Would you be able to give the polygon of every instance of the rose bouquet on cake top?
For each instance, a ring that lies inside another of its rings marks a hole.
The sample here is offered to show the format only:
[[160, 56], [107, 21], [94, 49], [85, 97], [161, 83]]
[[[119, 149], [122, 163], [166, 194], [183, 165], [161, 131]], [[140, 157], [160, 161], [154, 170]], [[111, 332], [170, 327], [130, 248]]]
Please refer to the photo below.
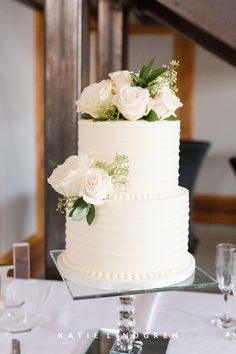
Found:
[[82, 113], [82, 119], [93, 119], [94, 121], [117, 120], [123, 119], [124, 120], [135, 121], [141, 119], [149, 121], [166, 120], [177, 120], [175, 111], [182, 106], [180, 100], [176, 95], [177, 89], [176, 85], [177, 77], [176, 67], [178, 66], [178, 62], [172, 60], [168, 66], [164, 65], [158, 68], [153, 68], [154, 60], [153, 58], [147, 65], [143, 65], [140, 71], [136, 74], [127, 70], [119, 71], [109, 74], [110, 79], [102, 80], [101, 82], [92, 84], [84, 89], [80, 97], [76, 102], [78, 112]]
[[[85, 88], [80, 97], [76, 102], [78, 112], [83, 113], [81, 118], [95, 121], [122, 120], [135, 121], [142, 119], [151, 122], [161, 120], [177, 120], [175, 112], [182, 104], [176, 95], [177, 89], [176, 85], [177, 75], [176, 68], [179, 64], [174, 61], [170, 62], [169, 66], [164, 66], [154, 69], [154, 58], [147, 65], [143, 65], [140, 71], [136, 74], [127, 70], [119, 71], [109, 74], [110, 79], [104, 80], [98, 83], [92, 84]], [[61, 165], [55, 162], [51, 162], [53, 170], [51, 175], [48, 179], [49, 184], [61, 195], [58, 202], [58, 210], [62, 212], [66, 211], [67, 215], [75, 221], [79, 221], [85, 218], [89, 225], [93, 222], [95, 215], [96, 207], [101, 206], [114, 192], [114, 186], [119, 185], [126, 187], [129, 185], [128, 177], [129, 171], [129, 161], [127, 156], [123, 155], [116, 155], [112, 162], [96, 161], [85, 154], [79, 154], [79, 156], [71, 156]]]

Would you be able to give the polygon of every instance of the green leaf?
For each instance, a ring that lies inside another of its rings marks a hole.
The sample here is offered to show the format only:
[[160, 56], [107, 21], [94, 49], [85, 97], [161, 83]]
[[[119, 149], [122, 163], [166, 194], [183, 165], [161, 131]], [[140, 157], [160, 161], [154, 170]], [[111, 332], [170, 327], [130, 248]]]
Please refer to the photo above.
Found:
[[81, 207], [83, 208], [88, 206], [88, 203], [84, 201], [83, 197], [79, 197], [74, 203], [73, 205], [73, 209], [78, 208], [76, 207]]
[[147, 80], [148, 84], [149, 83], [153, 81], [159, 76], [166, 72], [167, 68], [168, 67], [161, 67], [153, 71], [152, 72], [148, 77]]
[[72, 215], [72, 220], [75, 221], [80, 221], [86, 217], [89, 211], [89, 207], [88, 206], [86, 207], [79, 207], [74, 209]]
[[174, 121], [178, 120], [176, 116], [172, 115], [168, 117], [162, 120], [172, 121]]
[[87, 113], [84, 113], [81, 115], [81, 119], [90, 120], [94, 118], [89, 114]]
[[95, 217], [95, 209], [94, 205], [91, 204], [89, 210], [88, 215], [87, 213], [86, 218], [88, 225], [91, 225]]
[[159, 119], [156, 113], [152, 110], [150, 110], [149, 114], [143, 118], [143, 119], [148, 121], [151, 122], [159, 120]]
[[76, 209], [78, 208], [83, 209], [88, 208], [88, 203], [83, 200], [83, 197], [79, 197], [74, 203], [72, 208], [69, 214], [69, 216], [73, 216], [73, 214], [75, 210]]
[[148, 85], [147, 84], [146, 80], [145, 80], [141, 78], [139, 78], [139, 86], [143, 88], [144, 88]]
[[108, 118], [93, 118], [93, 121], [96, 122], [101, 122], [109, 120]]
[[72, 217], [73, 213], [75, 209], [74, 208], [72, 209], [71, 210], [69, 214], [69, 217]]
[[50, 167], [53, 171], [59, 164], [58, 162], [53, 160], [49, 160]]
[[139, 83], [139, 79], [138, 76], [132, 73], [130, 73], [131, 78], [132, 78], [134, 83], [138, 84]]
[[88, 207], [88, 203], [84, 201], [82, 197], [78, 197], [80, 198], [76, 199], [73, 205], [72, 209], [69, 214], [69, 217], [72, 217], [73, 213], [76, 208], [83, 208], [81, 209]]
[[145, 67], [145, 69], [143, 71], [142, 78], [146, 80], [148, 77], [151, 71], [153, 64], [155, 60], [155, 56]]
[[135, 83], [139, 86], [144, 87], [145, 87], [146, 83], [146, 80], [143, 79], [132, 73], [130, 75]]
[[143, 65], [139, 73], [139, 77], [142, 78], [143, 78], [143, 74], [146, 67], [147, 66]]

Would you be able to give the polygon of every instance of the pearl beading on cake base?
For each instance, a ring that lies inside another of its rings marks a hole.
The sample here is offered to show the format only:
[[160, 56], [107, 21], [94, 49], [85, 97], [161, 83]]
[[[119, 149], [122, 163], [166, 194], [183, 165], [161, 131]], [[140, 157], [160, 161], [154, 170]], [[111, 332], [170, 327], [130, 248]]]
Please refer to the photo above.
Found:
[[73, 270], [82, 275], [88, 276], [93, 278], [109, 280], [116, 280], [120, 281], [129, 280], [148, 280], [165, 278], [167, 276], [173, 275], [185, 270], [189, 267], [190, 261], [189, 257], [183, 264], [171, 269], [167, 269], [163, 271], [152, 272], [148, 273], [111, 273], [91, 270], [89, 269], [85, 269], [81, 267], [75, 266], [68, 261], [64, 252], [62, 255], [62, 261], [66, 267]]
[[58, 257], [57, 261], [57, 265], [61, 274], [62, 274], [64, 278], [76, 284], [87, 287], [92, 288], [108, 290], [112, 292], [117, 291], [133, 290], [137, 291], [138, 289], [147, 290], [147, 289], [162, 288], [177, 284], [178, 285], [181, 283], [182, 286], [186, 285], [190, 285], [194, 282], [195, 266], [195, 261], [193, 256], [188, 253], [188, 260], [184, 269], [176, 273], [168, 275], [162, 278], [146, 279], [130, 279], [132, 280], [109, 279], [94, 277], [87, 275], [80, 274], [79, 272], [72, 269], [67, 265], [65, 263], [63, 259], [65, 252], [64, 250]]

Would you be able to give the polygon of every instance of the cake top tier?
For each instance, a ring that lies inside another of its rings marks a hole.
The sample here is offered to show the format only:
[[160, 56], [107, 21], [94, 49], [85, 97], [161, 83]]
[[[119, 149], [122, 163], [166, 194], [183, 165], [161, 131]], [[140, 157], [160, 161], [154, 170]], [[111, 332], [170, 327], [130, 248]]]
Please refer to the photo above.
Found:
[[116, 154], [128, 156], [129, 162], [129, 180], [130, 184], [125, 194], [140, 196], [146, 195], [147, 198], [156, 194], [175, 193], [178, 189], [179, 150], [180, 121], [164, 121], [148, 122], [144, 120], [140, 120], [135, 122], [125, 121], [118, 121], [94, 122], [90, 120], [79, 120], [79, 153], [85, 153], [89, 156], [93, 157], [95, 161], [102, 161], [111, 162]]

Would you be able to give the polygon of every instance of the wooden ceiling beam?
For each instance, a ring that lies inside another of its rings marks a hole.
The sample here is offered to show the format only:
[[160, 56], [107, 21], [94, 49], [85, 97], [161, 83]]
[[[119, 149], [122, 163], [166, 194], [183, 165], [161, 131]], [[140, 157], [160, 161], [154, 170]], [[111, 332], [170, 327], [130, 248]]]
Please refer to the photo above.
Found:
[[221, 0], [196, 1], [194, 0], [183, 0], [179, 1], [173, 0], [133, 0], [132, 3], [139, 11], [150, 15], [150, 17], [167, 25], [198, 44], [204, 47], [224, 60], [233, 65], [236, 66], [236, 38], [235, 34], [236, 18], [236, 2], [233, 0], [225, 0], [223, 4]]
[[35, 9], [42, 11], [44, 11], [44, 7], [45, 1], [43, 0], [15, 0], [32, 8]]

